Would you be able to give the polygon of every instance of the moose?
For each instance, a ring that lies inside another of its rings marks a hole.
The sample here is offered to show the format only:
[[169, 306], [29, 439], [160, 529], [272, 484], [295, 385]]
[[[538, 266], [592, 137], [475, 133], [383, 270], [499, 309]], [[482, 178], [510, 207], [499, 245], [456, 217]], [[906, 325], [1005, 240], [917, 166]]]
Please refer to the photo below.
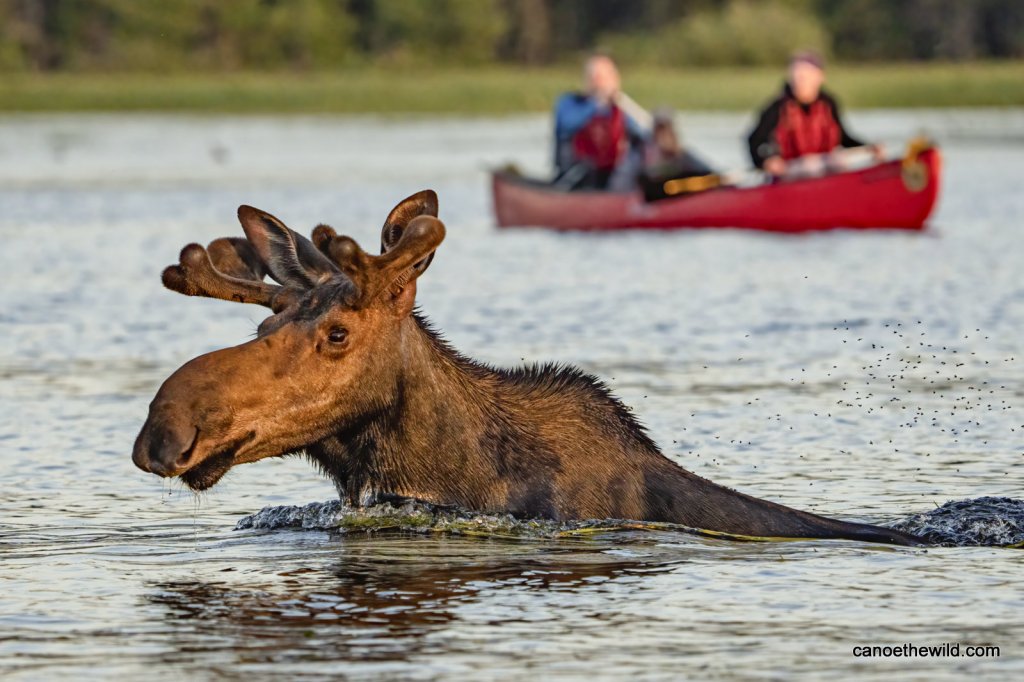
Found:
[[163, 477], [178, 477], [195, 492], [211, 488], [231, 467], [267, 458], [303, 453], [334, 481], [342, 498], [355, 507], [397, 497], [473, 510], [555, 520], [622, 519], [671, 523], [735, 536], [819, 539], [847, 539], [910, 546], [924, 544], [920, 538], [888, 528], [832, 519], [742, 494], [695, 475], [666, 458], [631, 413], [598, 379], [570, 366], [546, 364], [504, 370], [476, 362], [451, 347], [415, 308], [416, 286], [446, 234], [435, 192], [426, 189], [401, 201], [388, 215], [382, 230], [380, 255], [369, 255], [354, 240], [320, 224], [307, 240], [268, 213], [243, 205], [237, 212], [246, 238], [219, 238], [205, 248], [191, 243], [181, 251], [179, 261], [162, 272], [163, 285], [179, 293], [262, 305], [272, 310], [251, 341], [194, 358], [175, 371], [158, 390], [133, 448], [133, 462], [142, 470]]

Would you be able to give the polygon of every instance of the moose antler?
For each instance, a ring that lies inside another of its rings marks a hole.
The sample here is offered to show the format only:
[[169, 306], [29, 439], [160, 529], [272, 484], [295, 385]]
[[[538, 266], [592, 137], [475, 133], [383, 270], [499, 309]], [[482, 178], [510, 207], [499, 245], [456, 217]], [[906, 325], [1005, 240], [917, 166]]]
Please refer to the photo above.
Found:
[[323, 224], [317, 227], [312, 234], [313, 244], [336, 265], [358, 286], [365, 300], [372, 300], [385, 291], [396, 293], [421, 274], [430, 263], [437, 248], [444, 239], [446, 231], [442, 222], [437, 219], [438, 205], [436, 193], [431, 190], [424, 190], [405, 199], [394, 208], [382, 228], [381, 255], [373, 256], [367, 253], [350, 237], [338, 235], [333, 228]]
[[[436, 217], [438, 212], [437, 195], [431, 190], [425, 190], [403, 200], [391, 212], [382, 229], [381, 256], [368, 255], [352, 238], [338, 235], [330, 226], [320, 225], [313, 231], [312, 242], [290, 229], [274, 216], [249, 206], [240, 206], [238, 215], [247, 238], [223, 238], [212, 241], [206, 249], [198, 244], [189, 244], [181, 251], [178, 264], [164, 269], [162, 280], [166, 287], [179, 293], [263, 305], [277, 313], [292, 304], [303, 292], [332, 277], [344, 276], [354, 284], [364, 301], [371, 302], [386, 291], [396, 296], [427, 268], [445, 235], [445, 227]], [[263, 282], [267, 274], [282, 286]]]
[[[261, 305], [270, 308], [276, 312], [286, 307], [291, 297], [289, 290], [283, 287], [266, 283], [255, 278], [259, 274], [259, 270], [254, 271], [252, 265], [237, 252], [227, 239], [213, 241], [207, 250], [195, 243], [185, 246], [180, 253], [178, 264], [167, 267], [162, 274], [162, 283], [169, 289], [190, 296], [200, 296]], [[217, 254], [217, 259], [228, 270], [236, 274], [252, 274], [252, 279], [233, 276], [222, 272], [211, 262], [211, 254]]]
[[[316, 282], [339, 272], [336, 266], [321, 254], [309, 241], [288, 228], [274, 216], [243, 204], [237, 212], [247, 238], [222, 238], [215, 240], [205, 249], [197, 244], [190, 244], [181, 251], [178, 264], [167, 268], [161, 277], [165, 286], [180, 293], [262, 305], [279, 312], [293, 302], [301, 292], [314, 286]], [[269, 284], [263, 281], [268, 274], [283, 286]]]
[[262, 281], [269, 271], [254, 248], [245, 238], [229, 237], [216, 239], [208, 245], [207, 251], [214, 267], [223, 274], [241, 279]]

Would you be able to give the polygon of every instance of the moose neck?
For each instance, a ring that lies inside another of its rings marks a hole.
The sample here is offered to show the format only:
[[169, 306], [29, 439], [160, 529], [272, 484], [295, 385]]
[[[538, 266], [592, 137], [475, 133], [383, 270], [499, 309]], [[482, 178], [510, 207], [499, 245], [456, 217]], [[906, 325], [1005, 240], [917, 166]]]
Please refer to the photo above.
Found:
[[401, 366], [393, 378], [390, 395], [378, 408], [308, 449], [308, 453], [335, 482], [343, 498], [354, 504], [366, 504], [391, 494], [439, 503], [457, 503], [478, 508], [498, 508], [504, 502], [493, 462], [485, 453], [485, 441], [499, 433], [508, 438], [531, 441], [509, 402], [501, 398], [501, 382], [495, 372], [460, 355], [432, 333], [423, 321], [412, 315], [400, 327]]

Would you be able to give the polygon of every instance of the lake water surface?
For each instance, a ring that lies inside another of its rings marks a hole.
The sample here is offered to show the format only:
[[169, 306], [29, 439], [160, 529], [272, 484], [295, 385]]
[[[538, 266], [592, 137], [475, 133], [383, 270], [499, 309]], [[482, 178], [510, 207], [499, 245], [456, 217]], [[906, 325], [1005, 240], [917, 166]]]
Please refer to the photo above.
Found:
[[[718, 231], [593, 236], [493, 229], [485, 167], [512, 159], [531, 170], [545, 167], [548, 126], [541, 117], [488, 120], [42, 116], [0, 118], [0, 562], [0, 674], [7, 679], [91, 678], [602, 679], [1008, 679], [1024, 677], [1024, 596], [1020, 550], [996, 548], [898, 549], [845, 542], [741, 544], [660, 532], [609, 533], [574, 539], [537, 541], [389, 534], [341, 536], [323, 531], [233, 531], [237, 519], [266, 506], [329, 500], [335, 490], [300, 458], [237, 467], [218, 487], [200, 497], [133, 467], [131, 446], [159, 382], [193, 355], [246, 340], [262, 317], [260, 308], [178, 296], [161, 288], [159, 273], [188, 242], [241, 233], [233, 214], [241, 202], [268, 210], [303, 232], [324, 221], [372, 248], [387, 211], [401, 198], [426, 186], [437, 189], [449, 235], [419, 287], [421, 308], [460, 350], [489, 363], [563, 360], [601, 375], [638, 414], [671, 459], [718, 482], [788, 505], [849, 519], [886, 523], [950, 500], [992, 495], [1024, 498], [1024, 246], [1024, 111], [854, 113], [853, 128], [893, 146], [923, 129], [942, 143], [946, 184], [931, 229], [921, 234], [839, 232], [792, 237]], [[686, 139], [724, 166], [741, 164], [743, 116], [702, 114], [682, 118]], [[861, 658], [851, 652], [857, 646], [946, 643], [998, 645], [998, 658]]]

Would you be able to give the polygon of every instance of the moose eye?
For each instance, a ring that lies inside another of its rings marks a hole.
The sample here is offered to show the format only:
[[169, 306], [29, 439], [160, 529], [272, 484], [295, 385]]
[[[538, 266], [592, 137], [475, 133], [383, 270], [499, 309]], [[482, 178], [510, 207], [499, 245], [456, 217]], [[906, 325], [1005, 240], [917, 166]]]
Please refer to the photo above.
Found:
[[327, 337], [329, 342], [339, 344], [346, 341], [348, 334], [347, 328], [339, 327], [332, 327], [328, 333]]

